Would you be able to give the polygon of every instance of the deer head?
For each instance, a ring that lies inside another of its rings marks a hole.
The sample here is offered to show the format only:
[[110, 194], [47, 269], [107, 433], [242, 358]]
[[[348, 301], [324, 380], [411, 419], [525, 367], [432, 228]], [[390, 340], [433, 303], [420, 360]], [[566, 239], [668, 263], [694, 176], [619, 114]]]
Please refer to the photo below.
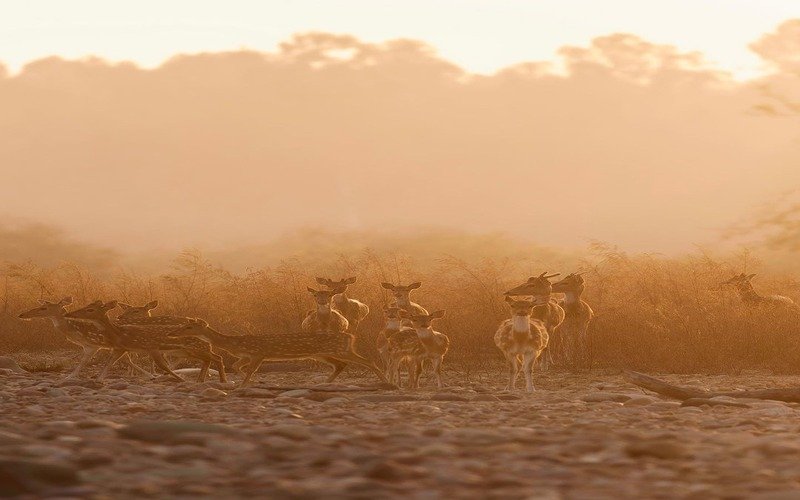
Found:
[[506, 296], [506, 302], [509, 306], [511, 310], [513, 316], [519, 316], [530, 317], [533, 309], [537, 304], [534, 300], [516, 300], [509, 296]]
[[444, 318], [445, 314], [445, 310], [438, 310], [426, 315], [424, 314], [412, 314], [402, 310], [400, 312], [401, 318], [410, 320], [414, 328], [418, 330], [430, 330], [433, 320]]
[[571, 273], [552, 285], [552, 291], [556, 293], [582, 292], [585, 287], [585, 281], [582, 275], [584, 273]]
[[315, 303], [316, 303], [318, 312], [329, 312], [331, 308], [331, 300], [333, 296], [337, 293], [332, 290], [317, 290], [307, 286], [308, 291], [314, 296]]
[[108, 320], [108, 312], [118, 306], [117, 301], [113, 301], [105, 302], [98, 300], [82, 308], [69, 313], [64, 316], [66, 318], [84, 322], [96, 323], [103, 320]]
[[505, 295], [510, 296], [549, 296], [552, 292], [552, 285], [549, 280], [549, 279], [560, 275], [560, 273], [548, 274], [544, 272], [536, 277], [531, 277], [523, 284], [505, 292]]
[[73, 303], [72, 297], [66, 297], [58, 302], [52, 302], [45, 300], [39, 300], [39, 306], [19, 314], [19, 319], [46, 318], [54, 318], [63, 317], [67, 312], [65, 307]]
[[410, 296], [411, 291], [415, 290], [421, 287], [422, 283], [420, 282], [415, 282], [405, 286], [401, 285], [394, 285], [390, 283], [384, 282], [380, 285], [391, 292], [398, 304], [405, 307], [411, 303]]
[[148, 317], [151, 317], [151, 311], [158, 306], [158, 300], [154, 300], [142, 306], [134, 306], [120, 302], [118, 304], [122, 309], [122, 314], [116, 320], [131, 319], [136, 319]]

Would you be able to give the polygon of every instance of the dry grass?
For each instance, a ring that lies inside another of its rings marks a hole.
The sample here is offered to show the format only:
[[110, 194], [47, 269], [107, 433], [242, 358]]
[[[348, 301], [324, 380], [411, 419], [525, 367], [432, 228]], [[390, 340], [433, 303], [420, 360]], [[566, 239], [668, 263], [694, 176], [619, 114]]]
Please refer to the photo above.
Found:
[[[312, 302], [305, 286], [313, 285], [314, 276], [358, 276], [359, 282], [350, 288], [352, 295], [366, 302], [373, 309], [359, 331], [359, 351], [375, 357], [374, 337], [382, 325], [381, 309], [391, 299], [379, 285], [380, 281], [424, 282], [413, 298], [430, 310], [447, 309], [447, 317], [436, 326], [451, 337], [452, 347], [446, 363], [452, 369], [469, 374], [494, 369], [503, 359], [491, 340], [498, 323], [509, 315], [501, 292], [530, 276], [532, 265], [501, 258], [462, 260], [450, 256], [419, 263], [396, 255], [365, 251], [356, 255], [309, 262], [293, 258], [277, 266], [234, 274], [211, 264], [196, 252], [184, 252], [175, 259], [170, 271], [160, 276], [143, 276], [125, 273], [101, 277], [72, 263], [44, 269], [31, 264], [8, 265], [3, 272], [0, 293], [0, 352], [56, 352], [70, 347], [46, 321], [20, 321], [15, 317], [22, 310], [32, 307], [39, 297], [57, 298], [71, 294], [79, 305], [101, 297], [139, 304], [157, 297], [161, 303], [158, 313], [203, 317], [221, 331], [257, 332], [295, 332]], [[588, 270], [586, 299], [597, 313], [591, 328], [586, 367], [627, 368], [650, 371], [732, 373], [745, 369], [766, 369], [782, 373], [800, 373], [800, 344], [796, 340], [800, 326], [797, 315], [754, 311], [742, 306], [735, 293], [715, 286], [739, 267], [734, 261], [716, 260], [701, 254], [677, 259], [652, 256], [631, 256], [597, 244], [584, 262], [572, 265]], [[774, 276], [757, 278], [757, 288], [765, 293], [782, 293], [797, 300], [797, 284], [789, 279]], [[555, 269], [554, 263], [535, 261], [535, 269]], [[558, 271], [574, 271], [561, 265]]]

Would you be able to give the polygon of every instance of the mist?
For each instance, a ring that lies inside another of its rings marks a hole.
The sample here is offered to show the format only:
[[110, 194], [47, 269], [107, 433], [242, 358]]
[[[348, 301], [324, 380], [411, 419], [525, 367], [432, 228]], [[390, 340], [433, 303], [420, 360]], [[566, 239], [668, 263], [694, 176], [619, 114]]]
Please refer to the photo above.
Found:
[[0, 67], [0, 164], [5, 182], [0, 183], [0, 217], [60, 228], [66, 238], [127, 254], [198, 246], [220, 252], [261, 245], [308, 227], [346, 234], [438, 227], [476, 235], [501, 234], [540, 245], [573, 248], [597, 239], [638, 251], [682, 252], [695, 244], [725, 245], [729, 228], [747, 221], [789, 187], [800, 184], [800, 129], [794, 104], [800, 91], [797, 44], [800, 21], [794, 19], [751, 45], [773, 72], [759, 80], [742, 82], [706, 66], [701, 54], [684, 52], [622, 33], [596, 38], [589, 47], [564, 47], [560, 53], [566, 74], [555, 73], [550, 62], [524, 62], [487, 77], [471, 74], [439, 56], [422, 41], [396, 40], [374, 45], [343, 34], [309, 33], [296, 35], [273, 54], [248, 51], [179, 55], [152, 71], [96, 59], [69, 61], [54, 57], [33, 62], [14, 76]]

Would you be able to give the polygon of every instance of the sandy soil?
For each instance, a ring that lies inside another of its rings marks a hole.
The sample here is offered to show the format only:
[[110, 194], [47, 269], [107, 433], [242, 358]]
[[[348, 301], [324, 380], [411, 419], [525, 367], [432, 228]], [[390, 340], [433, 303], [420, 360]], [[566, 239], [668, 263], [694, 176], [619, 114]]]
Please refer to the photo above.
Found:
[[[328, 390], [276, 389], [318, 383], [325, 377], [320, 371], [260, 374], [256, 384], [243, 390], [216, 383], [154, 381], [118, 376], [101, 383], [88, 379], [60, 383], [63, 374], [29, 374], [0, 369], [0, 494], [92, 498], [176, 497], [351, 498], [633, 498], [800, 498], [800, 406], [775, 402], [745, 401], [746, 406], [685, 407], [642, 392], [617, 375], [549, 373], [537, 376], [537, 393], [503, 393], [504, 377], [501, 371], [478, 382], [462, 383], [451, 372], [446, 389], [352, 391], [375, 381], [346, 372], [337, 386], [319, 386]], [[667, 376], [667, 380], [712, 388], [800, 386], [799, 377], [750, 376]]]

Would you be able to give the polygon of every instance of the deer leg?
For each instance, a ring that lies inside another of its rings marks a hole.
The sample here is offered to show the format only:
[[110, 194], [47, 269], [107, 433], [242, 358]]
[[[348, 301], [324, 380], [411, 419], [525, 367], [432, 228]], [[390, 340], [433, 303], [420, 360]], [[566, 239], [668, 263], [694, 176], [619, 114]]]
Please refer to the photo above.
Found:
[[250, 358], [246, 357], [242, 357], [237, 359], [232, 366], [232, 370], [237, 374], [244, 375], [245, 370], [250, 362]]
[[508, 375], [509, 379], [505, 391], [511, 391], [515, 390], [516, 381], [518, 374], [519, 369], [518, 364], [517, 358], [515, 354], [507, 354], [506, 356], [508, 363]]
[[125, 361], [128, 366], [133, 369], [145, 375], [150, 378], [153, 378], [153, 373], [146, 370], [136, 364], [132, 359], [131, 352], [127, 352], [125, 357]]
[[377, 375], [381, 382], [388, 383], [386, 376], [371, 362], [367, 359], [352, 351], [345, 354], [337, 355], [336, 359], [350, 363], [356, 364], [367, 368]]
[[213, 363], [218, 367], [218, 373], [220, 382], [225, 383], [227, 382], [227, 378], [223, 359], [221, 355], [212, 352]]
[[344, 369], [347, 365], [347, 363], [335, 358], [325, 356], [316, 358], [332, 366], [334, 370], [331, 374], [326, 381], [326, 383], [330, 383], [334, 381]]
[[441, 374], [441, 369], [443, 358], [441, 357], [437, 357], [431, 360], [432, 364], [433, 371], [435, 375], [437, 386], [440, 390], [443, 386]]
[[128, 352], [124, 349], [114, 348], [111, 353], [108, 360], [98, 376], [98, 379], [104, 379], [112, 366], [122, 357]]
[[176, 379], [180, 381], [184, 381], [184, 379], [174, 372], [169, 365], [164, 357], [163, 353], [159, 351], [148, 351], [148, 353], [158, 368], [160, 368], [166, 372], [171, 376]]
[[526, 384], [526, 391], [530, 393], [534, 391], [533, 380], [532, 374], [533, 364], [536, 359], [536, 354], [533, 352], [525, 352], [523, 359], [524, 359], [522, 367], [524, 373]]
[[92, 346], [84, 345], [82, 355], [80, 360], [76, 366], [64, 379], [67, 380], [72, 378], [78, 375], [85, 365], [97, 352], [100, 348]]
[[253, 358], [247, 366], [246, 371], [246, 375], [241, 384], [240, 387], [244, 387], [248, 383], [255, 372], [257, 371], [264, 359], [264, 357], [260, 357], [258, 358]]
[[413, 389], [419, 389], [419, 380], [422, 369], [422, 360], [414, 360], [409, 362], [409, 386]]

